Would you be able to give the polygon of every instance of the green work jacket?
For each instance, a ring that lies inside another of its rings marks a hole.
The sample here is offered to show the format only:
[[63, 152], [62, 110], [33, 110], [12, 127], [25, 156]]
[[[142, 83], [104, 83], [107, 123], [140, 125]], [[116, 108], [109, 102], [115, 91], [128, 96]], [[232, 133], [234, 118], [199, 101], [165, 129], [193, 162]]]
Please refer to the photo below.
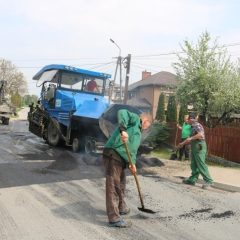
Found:
[[186, 138], [190, 137], [192, 130], [192, 128], [190, 124], [184, 122], [182, 126], [182, 131], [181, 138], [185, 139]]
[[127, 132], [129, 137], [127, 143], [133, 164], [136, 164], [136, 157], [138, 149], [140, 145], [141, 139], [141, 124], [140, 117], [136, 114], [123, 109], [118, 111], [118, 124], [119, 126], [115, 129], [105, 145], [105, 149], [106, 148], [114, 149], [126, 162], [127, 163], [129, 163], [128, 157], [123, 143], [121, 139], [120, 130], [123, 130]]

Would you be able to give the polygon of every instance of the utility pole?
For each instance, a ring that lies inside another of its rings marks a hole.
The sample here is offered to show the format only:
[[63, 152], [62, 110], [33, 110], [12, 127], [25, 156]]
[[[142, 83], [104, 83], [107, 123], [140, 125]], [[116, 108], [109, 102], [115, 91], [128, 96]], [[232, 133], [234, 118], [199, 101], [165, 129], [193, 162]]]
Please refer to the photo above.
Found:
[[128, 96], [128, 88], [129, 82], [130, 66], [131, 58], [131, 54], [127, 54], [129, 55], [126, 57], [126, 74], [125, 85], [124, 100], [124, 104], [127, 104]]
[[122, 58], [123, 57], [119, 56], [120, 71], [120, 100], [122, 104], [122, 94], [123, 96], [122, 91]]
[[120, 69], [120, 100], [122, 103], [122, 64], [121, 49], [117, 43], [112, 39], [110, 37], [110, 41], [119, 49], [119, 54], [117, 58], [117, 62], [114, 76], [114, 82], [113, 87], [114, 87], [116, 79], [118, 68], [119, 65]]
[[115, 72], [114, 77], [114, 84], [115, 84], [117, 73], [119, 61], [119, 57], [118, 56], [117, 60]]

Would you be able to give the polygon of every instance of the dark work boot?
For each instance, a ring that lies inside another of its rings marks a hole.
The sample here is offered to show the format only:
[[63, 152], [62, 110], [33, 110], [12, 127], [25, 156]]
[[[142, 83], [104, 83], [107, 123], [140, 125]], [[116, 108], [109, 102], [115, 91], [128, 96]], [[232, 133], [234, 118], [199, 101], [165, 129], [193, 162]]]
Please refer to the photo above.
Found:
[[188, 179], [184, 179], [182, 182], [185, 184], [189, 185], [193, 185], [194, 187], [195, 183], [196, 182], [192, 182]]

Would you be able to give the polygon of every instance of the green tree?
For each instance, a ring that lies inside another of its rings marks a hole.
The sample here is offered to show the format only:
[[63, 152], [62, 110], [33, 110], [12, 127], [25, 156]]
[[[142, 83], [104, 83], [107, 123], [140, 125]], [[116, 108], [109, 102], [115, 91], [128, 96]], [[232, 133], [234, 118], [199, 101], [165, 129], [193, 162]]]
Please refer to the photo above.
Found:
[[7, 95], [11, 93], [12, 92], [16, 92], [17, 89], [18, 91], [18, 93], [22, 96], [27, 93], [27, 83], [24, 76], [22, 72], [20, 72], [14, 64], [10, 61], [4, 59], [0, 59], [0, 80], [2, 80], [6, 81], [6, 87], [5, 92]]
[[176, 100], [174, 95], [170, 96], [169, 96], [167, 108], [166, 121], [169, 122], [176, 122], [177, 120], [177, 111]]
[[15, 107], [20, 108], [22, 103], [22, 99], [20, 94], [19, 94], [17, 90], [16, 93], [14, 93], [11, 97], [11, 102]]
[[36, 105], [36, 104], [38, 100], [38, 96], [34, 95], [25, 95], [22, 100], [22, 105], [24, 106], [28, 106], [33, 103]]
[[158, 105], [156, 115], [156, 120], [159, 120], [161, 122], [165, 121], [165, 97], [164, 93], [161, 93], [159, 97]]
[[185, 104], [181, 104], [180, 107], [178, 121], [179, 124], [182, 125], [184, 121], [184, 116], [188, 114], [188, 112], [187, 105]]
[[218, 45], [217, 40], [211, 41], [210, 33], [206, 32], [200, 36], [196, 45], [191, 44], [189, 41], [185, 41], [182, 47], [183, 54], [178, 54], [178, 62], [173, 64], [179, 81], [179, 86], [177, 92], [178, 98], [181, 104], [192, 104], [195, 110], [201, 114], [205, 123], [209, 126], [213, 127], [210, 120], [212, 115], [219, 118], [215, 125], [221, 121], [229, 117], [231, 113], [239, 109], [240, 103], [240, 85], [239, 68], [232, 63], [231, 63], [225, 47]]

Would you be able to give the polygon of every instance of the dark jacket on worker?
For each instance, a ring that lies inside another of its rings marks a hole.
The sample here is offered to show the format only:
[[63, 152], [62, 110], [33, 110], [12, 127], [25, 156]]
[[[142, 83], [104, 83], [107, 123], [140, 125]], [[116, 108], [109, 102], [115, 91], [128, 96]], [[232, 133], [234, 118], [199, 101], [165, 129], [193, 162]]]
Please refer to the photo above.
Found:
[[141, 122], [140, 117], [136, 114], [128, 111], [128, 110], [123, 109], [118, 111], [118, 126], [114, 131], [109, 139], [105, 145], [105, 149], [113, 149], [116, 153], [120, 155], [123, 160], [127, 163], [129, 162], [127, 154], [123, 143], [121, 137], [121, 131], [125, 131], [127, 132], [129, 137], [127, 143], [132, 160], [133, 164], [136, 164], [136, 157], [138, 149], [140, 145], [141, 139]]

